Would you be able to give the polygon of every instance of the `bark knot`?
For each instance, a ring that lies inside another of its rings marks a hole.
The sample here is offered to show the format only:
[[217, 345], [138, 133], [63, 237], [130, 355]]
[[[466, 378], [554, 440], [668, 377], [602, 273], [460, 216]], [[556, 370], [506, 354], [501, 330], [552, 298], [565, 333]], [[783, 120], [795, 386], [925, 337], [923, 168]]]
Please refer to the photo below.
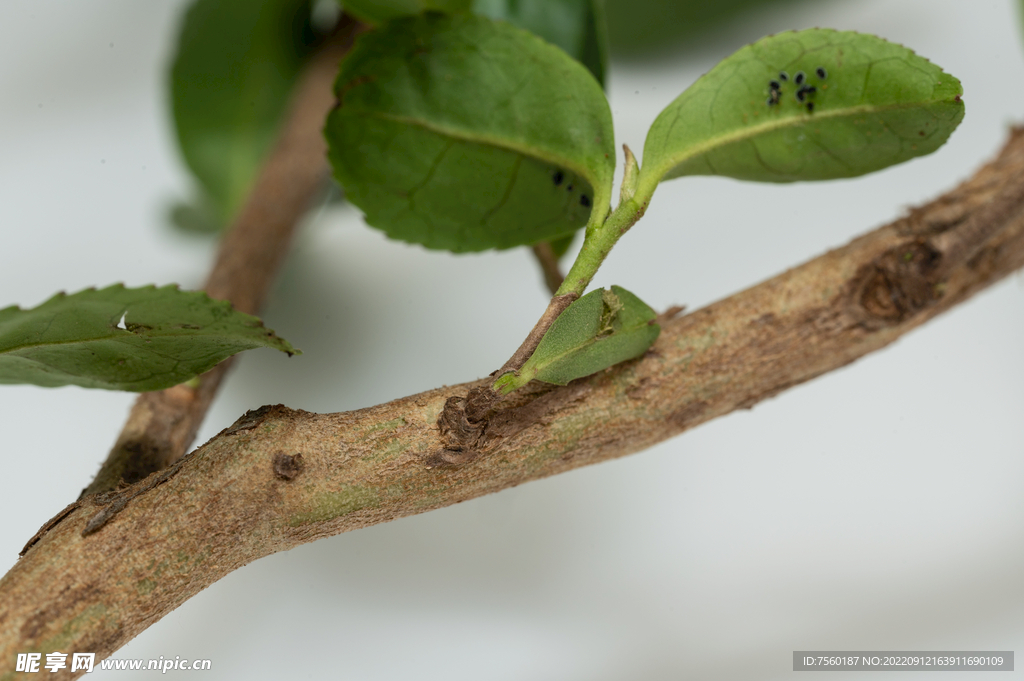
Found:
[[899, 324], [928, 307], [941, 297], [942, 293], [937, 274], [942, 255], [924, 240], [915, 240], [892, 248], [862, 268], [854, 278], [854, 289], [853, 302], [859, 309], [859, 315], [868, 326], [879, 327]]
[[303, 457], [301, 453], [293, 455], [289, 455], [282, 452], [276, 452], [272, 460], [274, 474], [277, 478], [288, 481], [294, 480], [302, 470], [304, 466]]

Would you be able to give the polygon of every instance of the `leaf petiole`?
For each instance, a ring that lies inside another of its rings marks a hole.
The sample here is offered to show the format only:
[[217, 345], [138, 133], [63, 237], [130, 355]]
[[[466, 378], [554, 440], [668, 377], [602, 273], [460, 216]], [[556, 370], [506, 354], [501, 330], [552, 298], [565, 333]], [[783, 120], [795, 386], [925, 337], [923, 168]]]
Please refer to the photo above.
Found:
[[586, 229], [584, 242], [576, 259], [555, 295], [570, 295], [581, 296], [592, 280], [598, 269], [619, 239], [642, 217], [657, 185], [636, 186], [636, 162], [627, 146], [623, 144], [626, 155], [626, 174], [623, 181], [620, 203], [603, 221], [592, 218]]
[[534, 353], [547, 331], [569, 305], [581, 297], [601, 265], [616, 243], [643, 215], [657, 185], [646, 188], [636, 187], [637, 170], [636, 161], [629, 149], [624, 145], [626, 156], [626, 170], [619, 205], [602, 219], [599, 211], [595, 210], [585, 230], [584, 243], [572, 266], [541, 317], [517, 351], [496, 373], [498, 378], [492, 386], [492, 390], [505, 394], [528, 382], [529, 378], [519, 376], [519, 371]]

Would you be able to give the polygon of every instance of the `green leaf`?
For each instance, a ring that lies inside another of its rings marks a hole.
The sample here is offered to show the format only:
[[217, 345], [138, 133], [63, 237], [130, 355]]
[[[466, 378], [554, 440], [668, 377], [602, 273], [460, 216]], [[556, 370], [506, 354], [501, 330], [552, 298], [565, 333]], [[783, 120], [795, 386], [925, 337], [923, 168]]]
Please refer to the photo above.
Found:
[[660, 332], [660, 327], [655, 323], [656, 313], [632, 293], [618, 286], [612, 286], [610, 290], [599, 289], [583, 296], [568, 307], [556, 320], [542, 339], [535, 352], [517, 374], [506, 374], [495, 381], [494, 388], [506, 394], [534, 379], [561, 385], [642, 355], [654, 343]]
[[574, 232], [574, 233], [561, 237], [555, 239], [550, 242], [550, 246], [555, 257], [560, 259], [565, 255], [572, 245], [578, 233]]
[[559, 47], [571, 56], [585, 65], [600, 84], [604, 85], [607, 66], [607, 30], [602, 4], [596, 0], [474, 0], [473, 5], [474, 12], [496, 19], [506, 21], [531, 32]]
[[396, 18], [416, 15], [429, 11], [449, 13], [465, 12], [469, 10], [474, 0], [344, 0], [342, 4], [346, 12], [366, 23], [374, 25], [379, 25]]
[[363, 209], [367, 222], [395, 238], [458, 252], [525, 245], [568, 235], [587, 222], [589, 216], [602, 220], [609, 210], [615, 159], [611, 113], [600, 86], [585, 68], [558, 48], [519, 28], [479, 16], [430, 14], [395, 21], [362, 36], [343, 63], [335, 88], [340, 105], [329, 115], [326, 127], [330, 161], [349, 201]]
[[[529, 31], [560, 48], [585, 66], [603, 87], [607, 68], [607, 28], [602, 4], [597, 0], [473, 0], [473, 12], [499, 20], [503, 20]], [[575, 234], [552, 240], [551, 247], [556, 257], [561, 258], [568, 249], [575, 238]]]
[[790, 0], [660, 0], [605, 0], [611, 46], [616, 54], [633, 58], [663, 54], [669, 49], [697, 51], [708, 46], [727, 24], [735, 22], [745, 14], [749, 16], [746, 23], [761, 22], [776, 7], [781, 8], [798, 4]]
[[234, 310], [229, 302], [210, 299], [204, 292], [181, 292], [175, 285], [129, 289], [119, 284], [100, 290], [88, 289], [72, 295], [60, 293], [34, 309], [24, 310], [14, 306], [0, 310], [0, 384], [26, 383], [47, 387], [67, 385], [142, 392], [170, 387], [199, 375], [233, 354], [250, 348], [267, 347], [298, 355], [298, 350], [266, 328], [258, 318]]
[[217, 220], [222, 226], [231, 221], [247, 195], [261, 163], [274, 140], [292, 88], [304, 57], [310, 52], [316, 38], [311, 27], [310, 0], [197, 0], [187, 11], [179, 38], [177, 53], [171, 70], [170, 89], [175, 128], [184, 159], [201, 184], [203, 194], [197, 202], [209, 202], [215, 207]]
[[943, 144], [964, 116], [960, 81], [906, 48], [871, 35], [822, 29], [812, 29], [770, 36], [737, 51], [699, 79], [660, 114], [647, 136], [640, 178], [641, 193], [650, 192], [659, 181], [684, 175], [719, 175], [746, 180], [781, 182], [855, 177], [929, 153]]

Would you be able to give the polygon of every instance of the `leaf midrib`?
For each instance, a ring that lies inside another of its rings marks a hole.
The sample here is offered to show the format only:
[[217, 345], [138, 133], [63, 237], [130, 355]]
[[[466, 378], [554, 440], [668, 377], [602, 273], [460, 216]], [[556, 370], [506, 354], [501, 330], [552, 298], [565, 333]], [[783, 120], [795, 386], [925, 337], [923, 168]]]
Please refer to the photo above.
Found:
[[598, 342], [618, 336], [622, 336], [642, 329], [648, 324], [640, 324], [627, 329], [620, 329], [609, 334], [601, 336], [594, 336], [588, 339], [581, 344], [571, 349], [557, 355], [545, 363], [544, 367], [537, 367], [534, 374], [535, 376], [539, 374], [542, 369], [547, 367], [558, 361], [590, 347]]
[[[31, 349], [41, 347], [54, 347], [66, 345], [86, 344], [98, 341], [128, 339], [124, 335], [97, 336], [81, 339], [75, 339], [60, 341], [44, 341], [27, 343], [5, 349], [0, 349], [0, 357], [13, 353], [26, 348]], [[186, 334], [157, 334], [152, 337], [157, 339], [177, 337], [184, 338], [210, 339], [215, 338], [226, 338], [235, 342], [234, 337], [226, 334], [197, 334], [193, 336]], [[245, 343], [254, 343], [253, 348], [267, 346], [254, 340], [247, 339]], [[124, 332], [135, 338], [139, 338], [141, 336], [125, 329]]]
[[[676, 157], [669, 157], [671, 162], [661, 164], [653, 171], [658, 183], [672, 169], [695, 157], [708, 152], [716, 147], [728, 145], [745, 139], [791, 126], [811, 122], [808, 118], [791, 117], [778, 121], [764, 123], [712, 138], [708, 141], [690, 148], [688, 152]], [[925, 102], [901, 103], [880, 106], [874, 105], [865, 105], [812, 114], [814, 119], [847, 117], [860, 114], [899, 110], [900, 109], [922, 108], [946, 101], [939, 98]]]
[[[416, 117], [391, 114], [383, 112], [363, 110], [360, 114], [385, 120], [413, 125], [432, 132], [464, 141], [493, 146], [514, 152], [568, 169], [590, 181], [595, 194], [603, 196], [610, 191], [610, 181], [608, 182], [609, 188], [604, 187], [604, 181], [611, 176], [597, 177], [591, 168], [551, 154], [539, 153], [537, 148], [518, 145], [505, 138], [473, 133], [457, 128], [451, 128], [433, 123]], [[607, 167], [602, 163], [602, 168]]]

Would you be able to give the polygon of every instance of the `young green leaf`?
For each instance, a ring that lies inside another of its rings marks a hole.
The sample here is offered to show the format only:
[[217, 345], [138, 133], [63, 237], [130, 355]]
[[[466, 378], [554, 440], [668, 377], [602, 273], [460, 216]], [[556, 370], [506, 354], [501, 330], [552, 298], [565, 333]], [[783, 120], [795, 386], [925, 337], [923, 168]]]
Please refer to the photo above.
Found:
[[604, 85], [607, 66], [607, 29], [602, 4], [596, 0], [473, 0], [473, 11], [492, 18], [506, 21], [529, 31], [561, 48], [571, 56], [585, 65], [600, 84]]
[[495, 382], [494, 389], [506, 394], [535, 379], [561, 385], [642, 355], [654, 342], [660, 333], [660, 327], [655, 323], [656, 313], [632, 293], [618, 286], [612, 286], [611, 290], [597, 289], [573, 302], [553, 323], [530, 358], [516, 374], [505, 374]]
[[943, 144], [964, 116], [960, 81], [906, 48], [871, 35], [822, 29], [812, 29], [769, 36], [737, 51], [699, 79], [658, 116], [647, 137], [640, 179], [640, 195], [649, 196], [658, 182], [683, 175], [719, 175], [746, 180], [781, 182], [828, 179], [857, 176], [930, 153]]
[[205, 293], [180, 291], [175, 285], [129, 289], [119, 284], [100, 290], [88, 289], [69, 296], [61, 292], [36, 308], [24, 310], [14, 306], [0, 310], [0, 384], [26, 383], [47, 387], [68, 385], [140, 392], [167, 388], [202, 374], [227, 357], [247, 349], [266, 347], [297, 355], [298, 351], [265, 327], [258, 318], [234, 310], [229, 302], [210, 299]]
[[474, 0], [344, 0], [342, 4], [346, 12], [366, 23], [374, 25], [379, 25], [396, 18], [415, 15], [430, 11], [453, 13], [469, 11]]
[[178, 139], [185, 161], [199, 181], [205, 195], [198, 203], [209, 202], [215, 209], [215, 219], [222, 225], [232, 220], [255, 179], [260, 164], [273, 141], [290, 92], [302, 62], [316, 40], [311, 27], [310, 0], [197, 0], [186, 12], [170, 77], [172, 110]]
[[585, 68], [558, 48], [519, 28], [479, 16], [430, 14], [392, 21], [360, 38], [343, 64], [335, 88], [340, 103], [328, 118], [325, 133], [335, 174], [350, 201], [365, 211], [367, 222], [395, 238], [458, 252], [526, 245], [570, 234], [594, 216], [602, 220], [609, 210], [615, 159], [611, 113], [600, 86]]

